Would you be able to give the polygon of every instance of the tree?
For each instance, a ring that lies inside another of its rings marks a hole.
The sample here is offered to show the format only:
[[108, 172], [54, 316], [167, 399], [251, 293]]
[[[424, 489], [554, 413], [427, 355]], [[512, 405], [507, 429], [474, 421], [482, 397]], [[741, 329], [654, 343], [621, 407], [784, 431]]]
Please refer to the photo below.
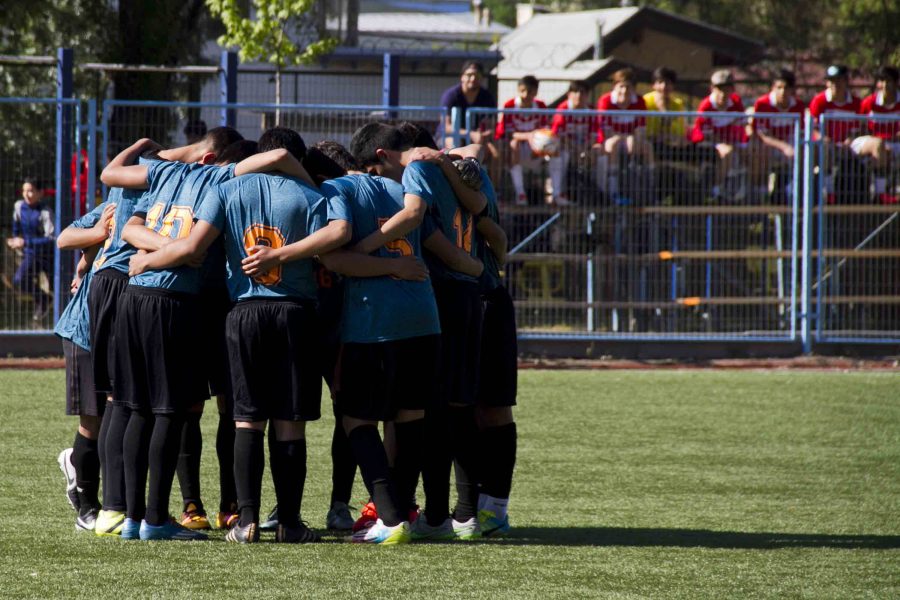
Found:
[[[314, 5], [314, 0], [252, 0], [253, 18], [244, 15], [238, 0], [205, 0], [213, 15], [220, 18], [226, 32], [217, 40], [221, 46], [238, 46], [241, 61], [261, 60], [275, 65], [275, 104], [281, 104], [281, 82], [283, 69], [289, 65], [309, 64], [319, 56], [331, 51], [337, 43], [333, 38], [318, 39], [314, 18], [305, 18]], [[276, 125], [280, 124], [280, 111], [276, 109], [275, 118]], [[292, 38], [292, 33], [299, 38], [299, 45]]]

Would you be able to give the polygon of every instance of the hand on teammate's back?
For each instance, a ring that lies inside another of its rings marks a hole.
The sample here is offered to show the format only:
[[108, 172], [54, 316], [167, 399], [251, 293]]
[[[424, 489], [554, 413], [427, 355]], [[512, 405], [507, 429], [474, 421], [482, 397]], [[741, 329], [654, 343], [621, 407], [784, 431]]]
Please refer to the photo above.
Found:
[[429, 275], [428, 270], [423, 261], [415, 257], [401, 257], [393, 260], [394, 276], [402, 280], [417, 281], [426, 281]]
[[248, 249], [248, 256], [242, 260], [242, 268], [246, 276], [252, 277], [263, 275], [278, 264], [278, 256], [276, 250], [270, 247], [257, 245]]

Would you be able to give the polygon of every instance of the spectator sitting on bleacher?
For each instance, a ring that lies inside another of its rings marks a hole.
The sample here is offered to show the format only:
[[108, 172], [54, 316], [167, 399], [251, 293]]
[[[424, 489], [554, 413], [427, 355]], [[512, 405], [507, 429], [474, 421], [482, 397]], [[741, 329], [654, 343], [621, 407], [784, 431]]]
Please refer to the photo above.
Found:
[[636, 94], [633, 70], [626, 68], [615, 72], [612, 77], [613, 89], [598, 100], [597, 109], [600, 113], [599, 122], [598, 143], [602, 143], [603, 153], [597, 159], [597, 183], [601, 191], [605, 191], [610, 199], [619, 196], [619, 163], [621, 158], [638, 156], [642, 158], [646, 166], [652, 167], [654, 162], [653, 151], [645, 136], [645, 115], [614, 115], [615, 111], [647, 111], [646, 105], [643, 98]]
[[[528, 205], [528, 200], [525, 192], [523, 168], [527, 167], [530, 171], [539, 170], [542, 159], [533, 153], [530, 144], [531, 136], [535, 130], [546, 127], [547, 116], [542, 114], [508, 114], [500, 113], [496, 128], [495, 137], [498, 142], [508, 141], [510, 149], [509, 171], [515, 191], [517, 205]], [[533, 75], [526, 75], [517, 82], [517, 95], [504, 103], [503, 109], [546, 109], [546, 103], [536, 98], [539, 82]]]
[[876, 88], [874, 93], [862, 100], [859, 113], [867, 116], [880, 115], [894, 115], [897, 120], [887, 121], [868, 120], [868, 134], [855, 138], [851, 144], [851, 148], [856, 155], [872, 157], [876, 167], [875, 192], [877, 200], [884, 204], [893, 204], [898, 202], [896, 191], [897, 180], [893, 181], [888, 189], [888, 175], [897, 173], [892, 167], [893, 163], [900, 155], [900, 92], [897, 87], [900, 74], [897, 68], [885, 66], [876, 71]]
[[584, 153], [589, 153], [594, 146], [597, 135], [597, 119], [591, 115], [580, 115], [572, 116], [564, 114], [570, 110], [589, 110], [589, 85], [583, 81], [572, 81], [569, 86], [566, 100], [559, 105], [552, 121], [552, 133], [560, 139], [560, 151], [558, 155], [550, 158], [549, 167], [551, 182], [553, 190], [550, 203], [562, 206], [570, 204], [566, 191], [566, 173], [569, 167], [569, 159], [573, 154], [577, 157]]
[[847, 158], [843, 151], [835, 152], [838, 148], [849, 147], [859, 126], [854, 120], [826, 120], [824, 131], [821, 122], [823, 115], [844, 114], [858, 114], [860, 110], [860, 100], [849, 89], [849, 69], [842, 65], [830, 65], [826, 71], [826, 89], [811, 100], [809, 109], [818, 129], [818, 136], [831, 143], [826, 145], [826, 154], [824, 174], [824, 184], [828, 202], [835, 203], [834, 175], [829, 165], [834, 166], [835, 158], [839, 158], [839, 162], [846, 163]]
[[[696, 144], [710, 145], [715, 148], [718, 158], [718, 166], [715, 182], [712, 188], [712, 195], [715, 200], [720, 198], [729, 171], [736, 162], [736, 148], [746, 146], [746, 140], [744, 107], [740, 98], [734, 91], [735, 87], [731, 72], [727, 70], [718, 70], [711, 75], [711, 93], [699, 104], [698, 113], [705, 113], [697, 117], [691, 133], [691, 140]], [[718, 116], [712, 113], [723, 113]]]
[[[655, 157], [666, 160], [677, 160], [682, 158], [684, 154], [682, 150], [687, 143], [684, 117], [669, 118], [649, 117], [646, 120], [646, 136], [652, 145]], [[653, 90], [643, 96], [647, 111], [681, 112], [685, 110], [684, 100], [674, 94], [675, 86], [677, 82], [677, 75], [674, 70], [666, 67], [658, 67], [652, 73], [653, 85]]]

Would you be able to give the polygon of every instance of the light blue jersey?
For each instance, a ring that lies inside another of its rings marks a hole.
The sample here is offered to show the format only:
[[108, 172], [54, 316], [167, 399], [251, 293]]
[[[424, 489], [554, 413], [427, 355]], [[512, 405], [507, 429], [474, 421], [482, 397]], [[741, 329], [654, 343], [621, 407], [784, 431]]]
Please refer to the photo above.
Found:
[[[407, 281], [386, 277], [346, 277], [341, 326], [343, 342], [372, 343], [409, 338], [440, 333], [440, 325], [433, 291], [430, 281]], [[352, 224], [352, 244], [357, 243], [375, 231], [384, 223], [403, 208], [403, 187], [395, 181], [381, 177], [364, 175], [350, 175], [323, 183], [321, 189], [329, 199], [328, 220], [346, 220]], [[396, 258], [402, 256], [422, 257], [419, 228], [379, 248], [374, 254], [383, 258]]]
[[231, 300], [236, 301], [254, 298], [287, 298], [316, 301], [317, 290], [313, 258], [293, 261], [253, 278], [247, 277], [242, 270], [241, 261], [248, 256], [247, 249], [257, 244], [278, 248], [301, 240], [326, 225], [327, 202], [320, 192], [297, 179], [282, 175], [251, 174], [240, 177], [209, 190], [198, 209], [196, 217], [216, 227], [224, 236], [228, 270], [227, 283]]
[[[135, 215], [144, 217], [146, 227], [165, 237], [176, 239], [187, 237], [193, 225], [196, 209], [207, 190], [234, 177], [234, 164], [225, 167], [160, 161], [148, 165], [148, 177], [149, 191], [135, 208]], [[143, 287], [160, 288], [183, 293], [198, 294], [201, 286], [203, 270], [182, 266], [171, 269], [152, 270], [130, 278], [129, 284]]]
[[[402, 180], [404, 192], [421, 197], [428, 206], [438, 228], [446, 235], [449, 240], [474, 257], [476, 236], [473, 215], [462, 207], [440, 167], [430, 162], [416, 161], [405, 168]], [[477, 278], [448, 268], [445, 264], [429, 253], [425, 253], [426, 261], [431, 272], [436, 278], [457, 280], [467, 282], [476, 282]]]
[[[483, 237], [479, 235], [475, 241], [476, 256], [483, 262], [484, 269], [478, 281], [483, 292], [491, 291], [502, 285], [499, 262], [487, 244]], [[482, 190], [487, 200], [487, 209], [486, 216], [499, 226], [500, 220], [495, 190], [486, 170], [482, 167]]]
[[[110, 222], [108, 237], [94, 261], [92, 268], [94, 272], [111, 268], [127, 274], [131, 257], [137, 250], [121, 238], [121, 233], [125, 225], [132, 216], [136, 207], [143, 197], [147, 194], [147, 190], [140, 190], [117, 188], [110, 188], [106, 202], [116, 204], [114, 215]], [[149, 165], [158, 161], [154, 159], [147, 159], [141, 158], [138, 164]]]
[[[63, 339], [67, 339], [85, 350], [90, 351], [89, 318], [87, 300], [92, 273], [90, 269], [82, 280], [80, 286], [63, 311], [54, 329], [54, 333]], [[99, 220], [104, 209], [111, 201], [107, 200], [94, 208], [94, 209], [73, 222], [70, 226], [84, 229], [94, 227]]]

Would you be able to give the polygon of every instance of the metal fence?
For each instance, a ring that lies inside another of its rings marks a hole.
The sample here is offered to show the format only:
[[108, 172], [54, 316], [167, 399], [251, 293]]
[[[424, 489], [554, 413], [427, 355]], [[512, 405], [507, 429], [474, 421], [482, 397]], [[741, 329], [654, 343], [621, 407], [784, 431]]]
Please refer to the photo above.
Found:
[[[697, 113], [572, 112], [470, 109], [446, 144], [454, 146], [479, 131], [490, 147], [487, 165], [500, 199], [502, 224], [509, 234], [512, 250], [505, 277], [515, 301], [521, 337], [671, 340], [867, 341], [896, 343], [900, 338], [900, 261], [898, 211], [897, 150], [870, 140], [886, 153], [877, 157], [854, 151], [862, 142], [845, 145], [817, 139], [812, 124], [795, 115], [767, 114], [763, 120], [783, 143], [776, 147], [743, 136], [749, 118], [741, 113], [718, 114], [719, 121], [699, 144], [688, 141]], [[149, 135], [170, 146], [185, 143], [183, 128], [188, 120], [201, 118], [211, 125], [232, 122], [245, 137], [254, 139], [276, 120], [301, 132], [309, 143], [328, 138], [347, 144], [356, 128], [370, 120], [415, 121], [438, 133], [447, 113], [443, 108], [249, 103], [105, 101], [97, 124], [76, 100], [61, 104], [75, 111], [68, 135], [71, 153], [102, 157], [76, 181], [60, 171], [55, 130], [59, 118], [56, 100], [9, 99], [0, 104], [0, 120], [8, 139], [29, 139], [43, 176], [64, 181], [56, 203], [59, 228], [92, 204], [98, 167], [139, 136]], [[10, 282], [0, 290], [0, 330], [48, 329], [51, 320], [33, 322], [30, 300]], [[0, 164], [0, 183], [4, 192], [0, 227], [7, 238], [12, 201], [29, 164], [5, 152]], [[529, 128], [556, 128], [562, 145], [513, 142], [509, 128]], [[50, 276], [59, 311], [59, 287], [72, 263], [65, 258]], [[4, 284], [18, 267], [19, 259], [5, 246], [3, 258]], [[629, 124], [639, 124], [651, 133], [628, 137]], [[40, 129], [40, 137], [16, 132], [27, 124]], [[840, 119], [830, 115], [817, 127], [824, 132]], [[869, 128], [868, 118], [850, 117], [860, 130]], [[876, 119], [897, 126], [900, 120]]]

